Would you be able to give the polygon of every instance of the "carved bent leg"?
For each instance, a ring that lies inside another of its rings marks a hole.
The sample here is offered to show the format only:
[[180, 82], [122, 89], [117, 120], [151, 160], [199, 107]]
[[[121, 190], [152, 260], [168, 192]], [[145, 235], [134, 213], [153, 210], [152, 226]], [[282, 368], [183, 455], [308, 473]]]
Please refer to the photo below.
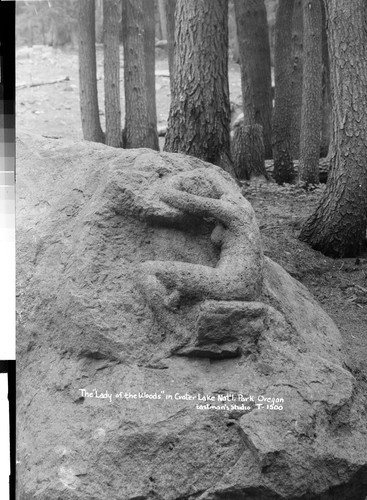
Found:
[[223, 279], [219, 270], [206, 266], [181, 262], [163, 261], [146, 261], [138, 266], [142, 277], [144, 292], [150, 303], [157, 302], [163, 303], [166, 307], [172, 309], [177, 308], [178, 303], [181, 295], [194, 298], [221, 298], [226, 293], [223, 289]]

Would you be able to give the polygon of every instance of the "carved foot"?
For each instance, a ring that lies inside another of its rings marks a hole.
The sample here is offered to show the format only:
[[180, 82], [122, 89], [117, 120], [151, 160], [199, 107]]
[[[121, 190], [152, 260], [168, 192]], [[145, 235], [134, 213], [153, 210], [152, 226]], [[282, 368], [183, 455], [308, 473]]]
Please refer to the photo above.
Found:
[[176, 351], [175, 354], [190, 357], [203, 357], [213, 359], [221, 359], [232, 358], [257, 352], [257, 342], [266, 330], [266, 321], [269, 307], [265, 304], [258, 302], [224, 301], [207, 300], [201, 303], [196, 322], [196, 330], [189, 344]]
[[164, 302], [164, 306], [171, 311], [176, 312], [179, 308], [180, 299], [181, 295], [180, 295], [179, 291], [176, 290], [170, 294], [165, 297]]

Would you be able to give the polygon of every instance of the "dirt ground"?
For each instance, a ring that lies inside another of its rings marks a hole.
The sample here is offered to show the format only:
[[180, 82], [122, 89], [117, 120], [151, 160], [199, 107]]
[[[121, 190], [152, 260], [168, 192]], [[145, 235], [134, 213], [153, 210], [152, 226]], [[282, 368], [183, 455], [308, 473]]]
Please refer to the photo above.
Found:
[[[314, 209], [324, 188], [322, 185], [311, 193], [294, 186], [279, 187], [274, 182], [258, 186], [245, 184], [242, 190], [255, 209], [262, 233], [265, 254], [283, 266], [289, 273], [308, 287], [340, 329], [345, 343], [345, 364], [359, 380], [367, 381], [367, 252], [356, 259], [330, 259], [313, 250], [297, 239], [301, 225]], [[19, 47], [17, 51], [17, 131], [36, 133], [46, 136], [82, 139], [79, 105], [78, 74], [78, 56], [75, 50], [63, 51], [41, 46]], [[163, 52], [157, 54], [156, 69], [156, 81], [158, 126], [165, 126], [168, 115], [170, 95], [167, 59]], [[231, 62], [229, 75], [231, 102], [241, 104], [241, 92], [239, 66]], [[101, 123], [104, 128], [104, 100], [102, 47], [97, 48], [97, 72]], [[121, 103], [123, 111], [123, 81], [121, 81]]]

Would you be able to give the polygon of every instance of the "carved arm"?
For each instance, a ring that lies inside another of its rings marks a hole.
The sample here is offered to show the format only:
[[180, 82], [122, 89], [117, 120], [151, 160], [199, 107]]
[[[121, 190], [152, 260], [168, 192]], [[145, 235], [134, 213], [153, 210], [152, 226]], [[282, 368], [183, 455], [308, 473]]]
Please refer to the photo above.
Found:
[[199, 196], [172, 188], [170, 188], [160, 194], [160, 199], [166, 203], [174, 207], [189, 213], [203, 217], [213, 217], [215, 218], [227, 226], [231, 221], [231, 208], [229, 204], [220, 200], [206, 197]]

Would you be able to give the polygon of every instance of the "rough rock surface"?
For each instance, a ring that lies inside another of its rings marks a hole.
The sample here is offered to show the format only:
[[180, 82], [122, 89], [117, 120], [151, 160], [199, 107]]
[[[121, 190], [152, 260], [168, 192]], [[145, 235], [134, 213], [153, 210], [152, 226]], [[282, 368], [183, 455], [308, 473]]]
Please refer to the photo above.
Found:
[[[288, 275], [279, 265], [262, 256], [259, 232], [251, 206], [241, 196], [237, 184], [217, 168], [193, 158], [144, 150], [119, 150], [92, 143], [71, 143], [27, 137], [17, 144], [17, 175], [18, 381], [18, 498], [44, 500], [247, 499], [364, 500], [367, 489], [366, 402], [350, 372], [343, 368], [341, 339], [337, 328], [304, 287]], [[196, 409], [209, 403], [222, 409]], [[275, 410], [263, 398], [275, 399]]]

